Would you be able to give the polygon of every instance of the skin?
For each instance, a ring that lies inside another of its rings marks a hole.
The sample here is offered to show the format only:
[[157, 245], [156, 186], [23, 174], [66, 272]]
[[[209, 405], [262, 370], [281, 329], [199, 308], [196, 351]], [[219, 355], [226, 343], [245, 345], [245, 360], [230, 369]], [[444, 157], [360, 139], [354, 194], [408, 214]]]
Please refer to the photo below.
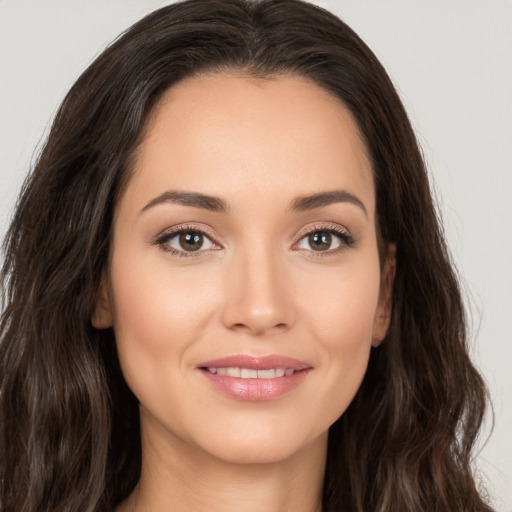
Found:
[[[234, 74], [196, 76], [168, 90], [149, 120], [131, 178], [117, 206], [110, 263], [106, 271], [92, 323], [98, 328], [114, 327], [121, 364], [127, 382], [140, 401], [143, 459], [142, 477], [135, 491], [118, 510], [187, 511], [320, 511], [328, 428], [349, 406], [365, 374], [370, 350], [384, 338], [389, 324], [389, 288], [380, 284], [393, 278], [394, 252], [390, 247], [383, 269], [380, 265], [375, 220], [375, 190], [368, 154], [351, 114], [336, 98], [306, 79], [287, 75], [261, 80]], [[278, 354], [308, 362], [312, 369], [299, 387], [274, 400], [254, 402], [241, 401], [217, 391], [197, 368], [200, 362], [235, 354], [265, 355]], [[226, 201], [227, 213], [168, 201], [146, 206], [168, 190], [207, 194]], [[207, 231], [203, 247], [186, 258], [168, 251], [181, 249], [177, 237], [160, 244], [162, 233], [179, 226]], [[291, 208], [298, 197], [339, 190], [352, 194], [360, 203], [345, 200], [303, 211]], [[308, 233], [337, 228], [354, 239], [350, 245], [333, 234], [331, 248], [320, 252], [308, 242]]]

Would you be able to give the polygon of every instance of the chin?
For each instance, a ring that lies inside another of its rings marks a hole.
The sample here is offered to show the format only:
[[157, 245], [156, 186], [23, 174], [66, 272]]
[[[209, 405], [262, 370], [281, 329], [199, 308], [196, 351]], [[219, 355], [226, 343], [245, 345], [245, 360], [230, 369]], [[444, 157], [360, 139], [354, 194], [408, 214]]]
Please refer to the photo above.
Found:
[[263, 436], [261, 431], [249, 432], [242, 432], [238, 435], [223, 436], [219, 439], [212, 438], [201, 448], [217, 459], [228, 463], [245, 465], [250, 464], [270, 464], [282, 462], [296, 457], [321, 443], [327, 443], [327, 431], [312, 438], [297, 432], [293, 436], [291, 432], [285, 433], [272, 433], [268, 431]]

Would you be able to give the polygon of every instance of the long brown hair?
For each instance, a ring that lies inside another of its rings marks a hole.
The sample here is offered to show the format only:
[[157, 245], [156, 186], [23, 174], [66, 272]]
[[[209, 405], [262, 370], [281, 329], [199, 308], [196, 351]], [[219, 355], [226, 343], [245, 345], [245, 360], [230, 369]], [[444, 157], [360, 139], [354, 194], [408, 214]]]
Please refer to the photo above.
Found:
[[141, 458], [138, 403], [124, 381], [119, 367], [113, 330], [94, 330], [90, 321], [101, 274], [108, 259], [115, 202], [129, 178], [131, 163], [146, 120], [162, 93], [183, 79], [199, 73], [233, 70], [260, 77], [289, 73], [307, 77], [341, 100], [351, 110], [363, 135], [372, 161], [377, 195], [377, 219], [383, 241], [397, 244], [397, 267], [392, 296], [392, 321], [386, 341], [372, 351], [365, 380], [347, 411], [330, 429], [323, 501], [324, 511], [491, 511], [478, 492], [472, 472], [472, 449], [484, 415], [487, 397], [484, 383], [468, 357], [465, 320], [461, 296], [432, 199], [425, 167], [410, 122], [386, 72], [371, 51], [351, 29], [331, 13], [299, 0], [191, 0], [162, 8], [144, 18], [108, 47], [79, 78], [61, 105], [42, 153], [25, 183], [4, 245], [3, 290], [0, 348], [0, 511], [4, 512], [89, 512], [110, 511], [132, 491], [140, 476]]

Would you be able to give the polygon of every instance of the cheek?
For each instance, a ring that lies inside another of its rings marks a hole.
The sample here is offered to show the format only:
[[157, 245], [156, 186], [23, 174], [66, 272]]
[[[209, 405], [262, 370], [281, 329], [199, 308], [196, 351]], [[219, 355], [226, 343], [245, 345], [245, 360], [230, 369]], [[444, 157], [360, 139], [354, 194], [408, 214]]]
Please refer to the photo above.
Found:
[[317, 273], [315, 282], [310, 282], [307, 287], [308, 291], [300, 292], [308, 297], [308, 306], [304, 305], [304, 315], [308, 312], [312, 327], [316, 329], [315, 337], [323, 341], [330, 350], [348, 349], [371, 343], [372, 330], [378, 303], [380, 283], [379, 265], [377, 258], [366, 258], [354, 264], [345, 266], [334, 272]]
[[133, 391], [138, 395], [137, 387], [148, 384], [157, 378], [155, 367], [163, 373], [175, 373], [177, 368], [183, 369], [188, 348], [193, 344], [215, 310], [211, 293], [212, 284], [196, 279], [188, 272], [171, 272], [165, 258], [145, 259], [138, 262], [136, 256], [118, 257], [113, 256], [111, 282], [113, 299], [114, 326], [121, 365], [126, 379]]
[[320, 410], [319, 424], [330, 425], [342, 415], [354, 397], [365, 375], [371, 348], [373, 325], [379, 297], [379, 267], [377, 262], [372, 265], [363, 266], [359, 269], [354, 267], [348, 272], [340, 272], [337, 279], [323, 282], [318, 281], [316, 286], [309, 289], [317, 291], [310, 296], [310, 308], [303, 313], [304, 318], [308, 318], [308, 325], [312, 338], [316, 339], [320, 350], [320, 365], [323, 369], [322, 377], [326, 390]]

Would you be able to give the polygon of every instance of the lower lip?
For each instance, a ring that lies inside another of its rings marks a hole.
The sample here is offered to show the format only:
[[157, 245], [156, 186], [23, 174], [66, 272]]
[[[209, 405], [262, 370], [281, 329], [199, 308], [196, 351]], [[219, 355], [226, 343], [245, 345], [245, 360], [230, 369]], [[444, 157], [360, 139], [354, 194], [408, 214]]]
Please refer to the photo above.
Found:
[[201, 370], [210, 383], [217, 389], [227, 395], [242, 401], [265, 401], [278, 398], [297, 388], [301, 382], [305, 379], [310, 370], [306, 369], [294, 373], [288, 376], [279, 377], [271, 379], [259, 379], [255, 378], [245, 379], [210, 373], [208, 370]]

